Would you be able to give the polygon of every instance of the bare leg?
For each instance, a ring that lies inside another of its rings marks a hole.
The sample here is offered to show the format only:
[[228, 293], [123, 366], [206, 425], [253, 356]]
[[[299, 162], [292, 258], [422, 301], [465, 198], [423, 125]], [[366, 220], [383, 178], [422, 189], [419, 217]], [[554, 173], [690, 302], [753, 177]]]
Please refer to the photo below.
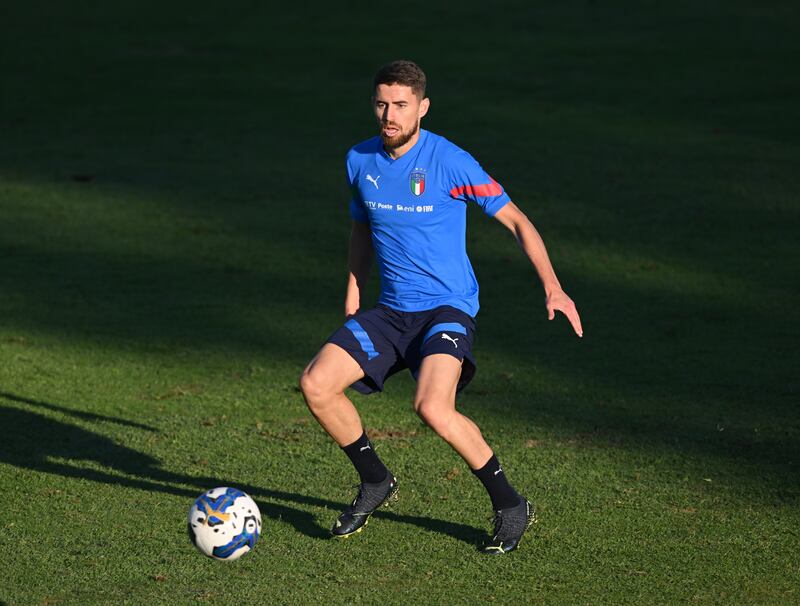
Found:
[[359, 415], [352, 403], [344, 394], [344, 389], [364, 376], [364, 372], [353, 358], [339, 346], [327, 343], [319, 352], [304, 371], [300, 378], [300, 387], [309, 409], [326, 432], [342, 447], [351, 444], [362, 435], [363, 429]]
[[456, 388], [461, 371], [461, 362], [452, 356], [445, 354], [435, 354], [424, 357], [420, 370], [414, 406], [418, 415], [464, 459], [471, 469], [481, 469], [492, 456], [492, 451], [484, 439], [479, 428], [473, 421], [456, 410], [455, 405]]

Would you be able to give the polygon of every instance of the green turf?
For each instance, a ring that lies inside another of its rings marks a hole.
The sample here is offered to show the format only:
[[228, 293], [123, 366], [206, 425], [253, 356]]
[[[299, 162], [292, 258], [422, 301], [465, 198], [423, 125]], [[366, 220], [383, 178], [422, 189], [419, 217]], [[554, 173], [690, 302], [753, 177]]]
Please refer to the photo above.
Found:
[[[793, 2], [569, 2], [484, 4], [273, 7], [246, 2], [174, 4], [147, 2], [18, 3], [3, 8], [0, 29], [0, 455], [2, 604], [352, 604], [800, 604], [800, 423], [798, 412], [800, 165], [800, 12]], [[582, 313], [586, 337], [575, 339], [563, 318], [547, 323], [536, 278], [502, 226], [472, 210], [467, 242], [483, 290], [477, 347], [479, 374], [459, 405], [481, 425], [515, 483], [538, 504], [541, 522], [515, 555], [486, 559], [476, 549], [489, 527], [489, 502], [464, 465], [411, 411], [412, 380], [398, 376], [381, 396], [354, 397], [382, 455], [401, 480], [400, 500], [356, 538], [335, 543], [326, 531], [357, 480], [343, 455], [310, 418], [296, 388], [298, 373], [341, 319], [348, 223], [342, 156], [349, 146], [373, 133], [368, 100], [371, 75], [382, 61], [413, 57], [428, 71], [432, 108], [425, 125], [470, 150], [541, 228], [563, 283]], [[190, 546], [183, 527], [191, 499], [204, 489], [229, 483], [253, 493], [264, 515], [263, 536], [255, 552], [233, 565], [204, 559]]]

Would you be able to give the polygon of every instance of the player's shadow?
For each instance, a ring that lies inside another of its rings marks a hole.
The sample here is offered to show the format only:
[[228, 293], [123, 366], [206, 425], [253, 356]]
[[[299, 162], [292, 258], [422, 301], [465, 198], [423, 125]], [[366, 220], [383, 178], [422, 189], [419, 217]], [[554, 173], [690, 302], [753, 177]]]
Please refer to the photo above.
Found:
[[[156, 458], [120, 444], [108, 438], [83, 428], [20, 407], [0, 405], [0, 462], [20, 468], [115, 485], [194, 498], [202, 491], [216, 486], [233, 485], [255, 497], [263, 516], [290, 523], [300, 533], [313, 538], [330, 538], [329, 530], [319, 525], [312, 513], [299, 508], [274, 502], [276, 500], [290, 503], [339, 510], [343, 504], [321, 498], [255, 486], [229, 478], [225, 479], [184, 475], [163, 469]], [[420, 527], [429, 531], [448, 535], [474, 545], [483, 534], [471, 526], [425, 517], [403, 515], [388, 511], [380, 511], [375, 516]], [[152, 427], [113, 417], [78, 411], [0, 391], [0, 399], [57, 412], [87, 420], [109, 422], [154, 431]]]

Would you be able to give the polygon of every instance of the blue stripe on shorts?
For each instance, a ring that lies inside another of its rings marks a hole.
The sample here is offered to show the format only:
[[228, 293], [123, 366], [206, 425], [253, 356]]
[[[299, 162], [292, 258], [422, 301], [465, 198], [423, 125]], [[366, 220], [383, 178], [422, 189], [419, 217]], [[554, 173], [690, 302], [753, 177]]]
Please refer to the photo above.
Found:
[[371, 360], [379, 355], [375, 350], [374, 345], [368, 334], [358, 322], [354, 319], [350, 319], [344, 324], [352, 333], [360, 345], [362, 349], [367, 355], [369, 360]]

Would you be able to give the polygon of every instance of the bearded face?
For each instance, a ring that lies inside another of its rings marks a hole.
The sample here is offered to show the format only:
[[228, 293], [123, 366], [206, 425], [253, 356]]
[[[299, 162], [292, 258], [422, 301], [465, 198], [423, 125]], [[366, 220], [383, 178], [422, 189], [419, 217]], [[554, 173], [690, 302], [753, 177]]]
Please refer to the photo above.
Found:
[[415, 122], [410, 130], [404, 131], [401, 125], [391, 122], [382, 122], [380, 126], [380, 134], [384, 147], [388, 150], [393, 150], [401, 147], [408, 143], [418, 132], [420, 123], [419, 120]]
[[426, 98], [420, 99], [409, 86], [397, 84], [381, 84], [376, 87], [375, 94], [373, 99], [375, 115], [379, 126], [379, 133], [386, 151], [392, 155], [401, 155], [415, 142], [419, 132], [421, 118], [427, 113], [430, 101]]

